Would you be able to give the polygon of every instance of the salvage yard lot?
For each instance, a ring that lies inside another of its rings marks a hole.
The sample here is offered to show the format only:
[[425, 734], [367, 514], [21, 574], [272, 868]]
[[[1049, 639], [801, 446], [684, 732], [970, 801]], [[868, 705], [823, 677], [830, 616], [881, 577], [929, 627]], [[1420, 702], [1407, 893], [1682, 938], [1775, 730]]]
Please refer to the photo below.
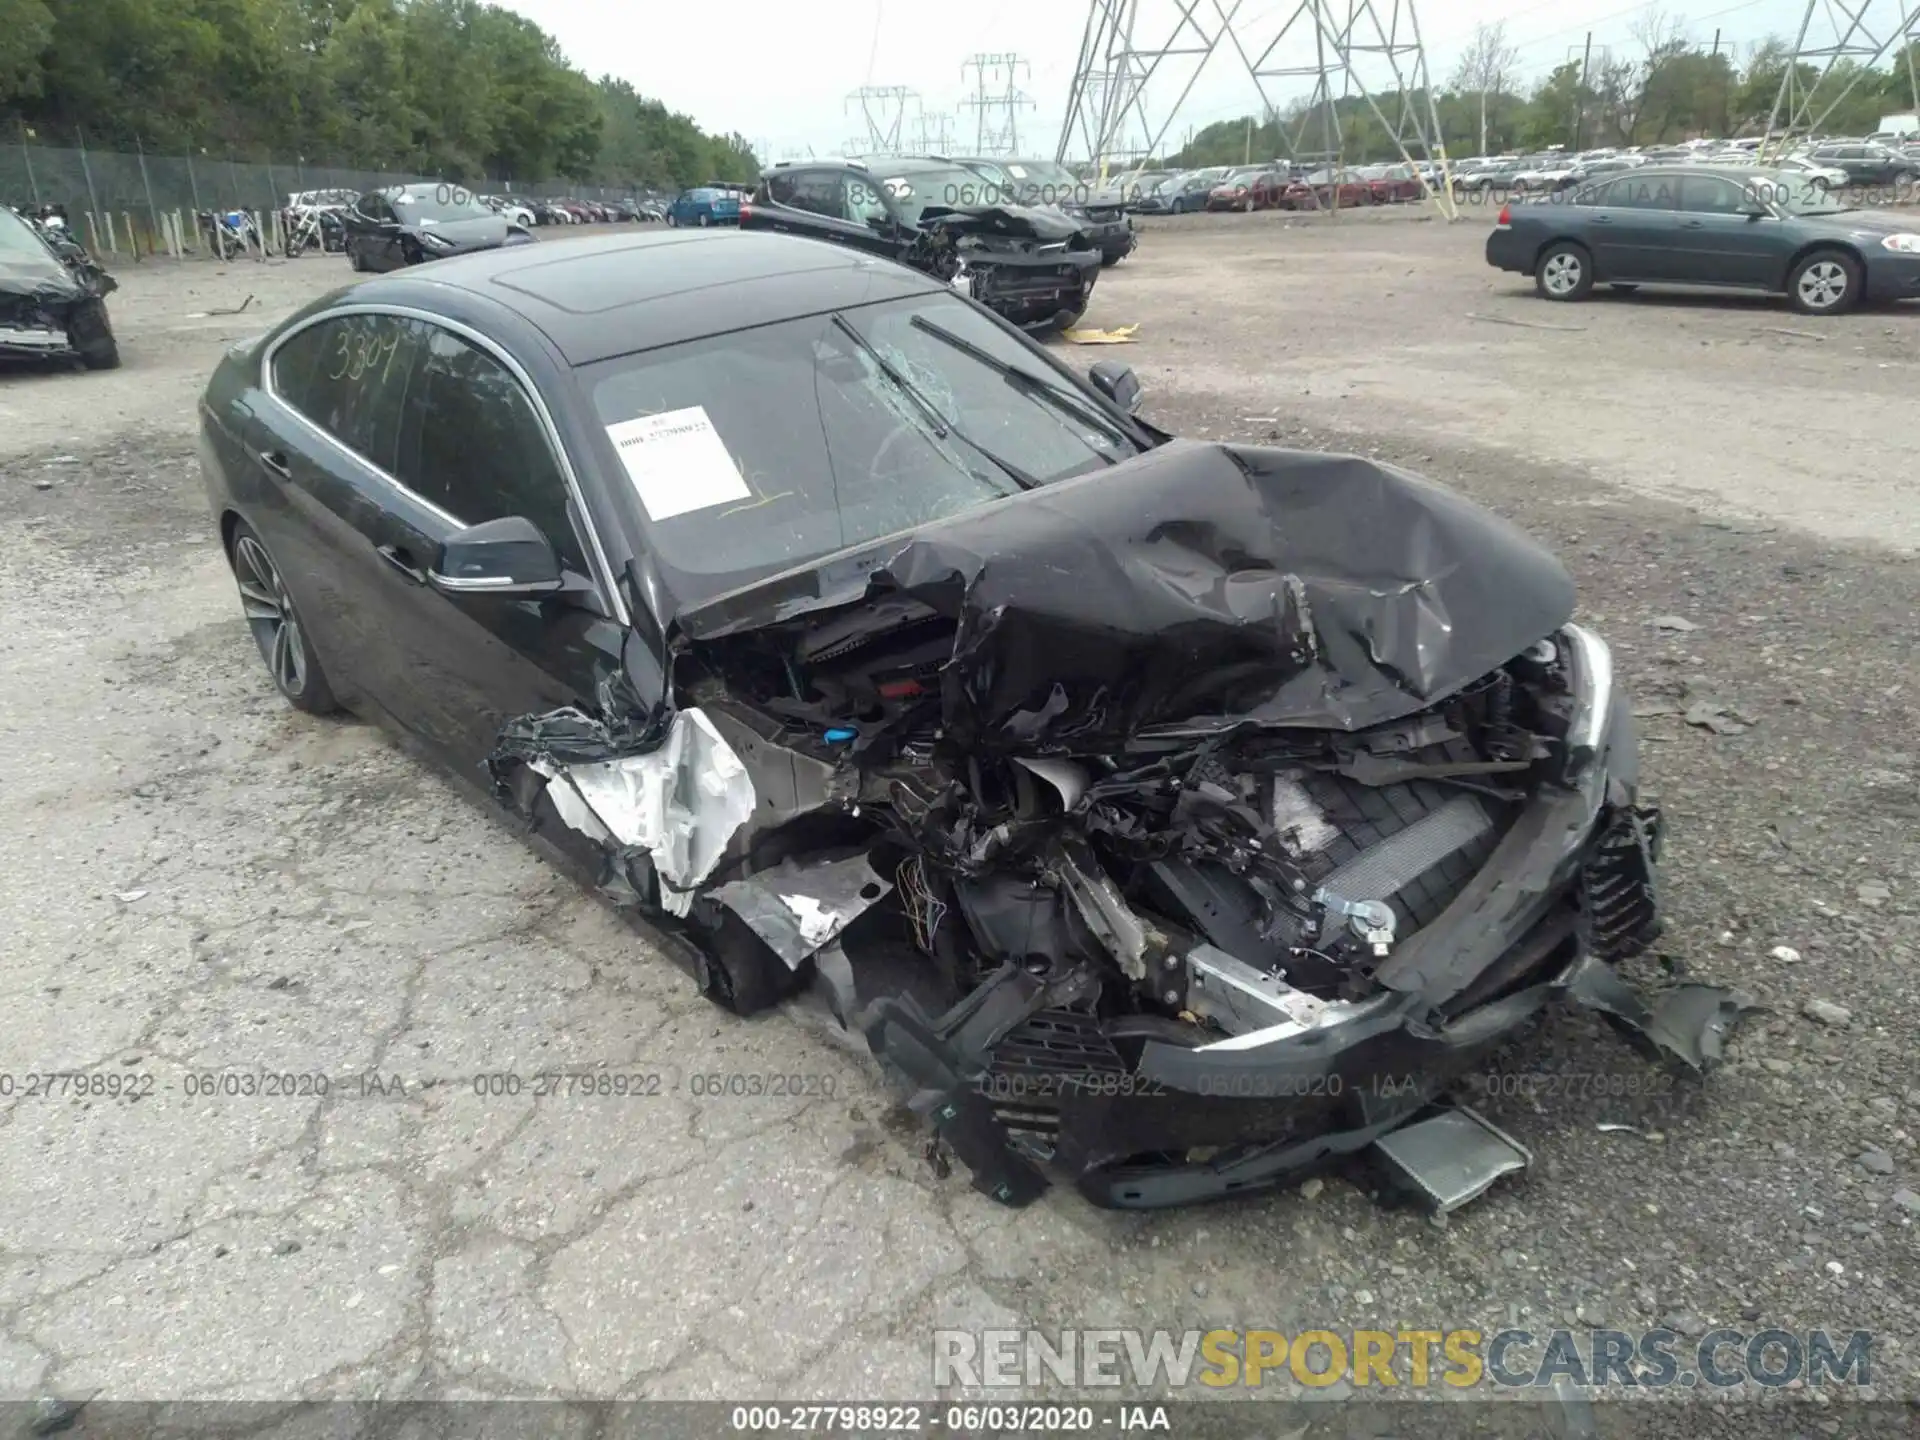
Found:
[[[7, 952], [0, 978], [0, 1236], [0, 1396], [211, 1397], [514, 1395], [924, 1398], [934, 1327], [1611, 1328], [1874, 1330], [1873, 1383], [1883, 1395], [1920, 1390], [1920, 941], [1920, 670], [1913, 658], [1920, 507], [1912, 461], [1920, 308], [1810, 321], [1766, 300], [1648, 295], [1555, 307], [1481, 261], [1485, 214], [1451, 226], [1409, 208], [1333, 216], [1214, 215], [1148, 224], [1138, 254], [1101, 277], [1087, 324], [1140, 326], [1137, 345], [1068, 355], [1133, 363], [1157, 423], [1204, 438], [1346, 448], [1432, 474], [1510, 517], [1561, 553], [1638, 702], [1650, 788], [1667, 811], [1670, 933], [1644, 962], [1747, 988], [1763, 1002], [1709, 1081], [1666, 1084], [1582, 1012], [1554, 1016], [1487, 1082], [1486, 1112], [1535, 1151], [1536, 1167], [1439, 1226], [1376, 1207], [1342, 1179], [1227, 1207], [1152, 1215], [1107, 1215], [1058, 1190], [1027, 1213], [1003, 1211], [922, 1163], [918, 1124], [804, 1016], [737, 1022], [709, 1006], [649, 941], [375, 729], [290, 712], [261, 672], [206, 516], [193, 448], [193, 402], [223, 348], [348, 277], [338, 261], [119, 266], [120, 372], [0, 377], [0, 736], [11, 764], [0, 837]], [[536, 1072], [596, 1068], [663, 1079], [658, 1096], [532, 1095]], [[695, 1094], [694, 1076], [806, 1076], [800, 1097]], [[93, 1096], [27, 1094], [27, 1076], [86, 1070]], [[290, 1077], [211, 1087], [220, 1073]]]

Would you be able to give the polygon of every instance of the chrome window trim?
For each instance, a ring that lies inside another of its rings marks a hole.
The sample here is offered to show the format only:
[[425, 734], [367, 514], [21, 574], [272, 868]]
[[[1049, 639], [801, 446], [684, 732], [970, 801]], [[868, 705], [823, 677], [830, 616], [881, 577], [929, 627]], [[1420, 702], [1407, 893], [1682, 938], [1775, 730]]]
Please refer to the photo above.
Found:
[[314, 315], [278, 336], [262, 355], [259, 379], [262, 391], [316, 435], [370, 469], [416, 503], [454, 527], [463, 528], [467, 524], [413, 489], [302, 412], [298, 407], [277, 392], [273, 382], [273, 364], [281, 347], [297, 336], [327, 321], [358, 315], [386, 315], [415, 320], [447, 330], [474, 345], [505, 368], [530, 401], [561, 472], [587, 540], [590, 562], [598, 571], [593, 578], [613, 612], [614, 618], [624, 627], [632, 628], [632, 619], [585, 500], [584, 494], [546, 403], [523, 366], [495, 342], [462, 322], [414, 307], [389, 303], [367, 302], [335, 307]]

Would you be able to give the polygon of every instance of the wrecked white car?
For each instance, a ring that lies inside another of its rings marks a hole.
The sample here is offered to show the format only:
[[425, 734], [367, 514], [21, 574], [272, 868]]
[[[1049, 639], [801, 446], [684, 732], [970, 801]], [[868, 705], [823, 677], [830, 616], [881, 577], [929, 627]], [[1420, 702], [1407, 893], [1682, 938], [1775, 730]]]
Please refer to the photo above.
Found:
[[593, 250], [495, 252], [373, 281], [319, 302], [222, 364], [202, 407], [207, 482], [250, 625], [282, 693], [310, 711], [347, 703], [395, 720], [596, 872], [603, 889], [686, 943], [708, 996], [746, 1014], [812, 986], [880, 1061], [982, 1191], [1019, 1205], [1061, 1173], [1104, 1206], [1154, 1207], [1243, 1193], [1366, 1153], [1405, 1188], [1444, 1210], [1527, 1161], [1520, 1146], [1446, 1097], [1462, 1075], [1563, 999], [1605, 1011], [1650, 1053], [1704, 1068], [1745, 1001], [1701, 984], [1642, 1001], [1614, 969], [1658, 934], [1659, 814], [1640, 799], [1633, 723], [1603, 640], [1574, 622], [1570, 576], [1534, 542], [1441, 486], [1357, 457], [1179, 440], [1137, 419], [1132, 373], [1106, 364], [1082, 380], [993, 314], [926, 274], [789, 237], [718, 230], [633, 236]]

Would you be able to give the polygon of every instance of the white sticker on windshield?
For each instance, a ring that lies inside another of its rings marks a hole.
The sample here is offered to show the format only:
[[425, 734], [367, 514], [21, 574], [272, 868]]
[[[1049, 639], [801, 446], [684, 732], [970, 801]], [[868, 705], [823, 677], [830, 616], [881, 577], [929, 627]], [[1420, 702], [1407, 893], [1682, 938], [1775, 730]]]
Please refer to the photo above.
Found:
[[703, 407], [696, 406], [636, 418], [605, 427], [650, 519], [657, 522], [698, 510], [751, 498], [751, 493]]

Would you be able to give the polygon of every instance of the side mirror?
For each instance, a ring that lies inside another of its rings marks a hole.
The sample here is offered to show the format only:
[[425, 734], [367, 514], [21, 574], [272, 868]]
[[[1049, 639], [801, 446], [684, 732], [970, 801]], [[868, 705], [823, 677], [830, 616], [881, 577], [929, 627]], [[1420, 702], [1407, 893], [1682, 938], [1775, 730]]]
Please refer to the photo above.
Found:
[[435, 589], [450, 594], [533, 595], [555, 593], [563, 587], [563, 576], [558, 556], [549, 538], [527, 518], [514, 516], [477, 524], [453, 533], [442, 543], [428, 579]]
[[1142, 397], [1142, 386], [1132, 367], [1112, 361], [1101, 361], [1093, 365], [1088, 372], [1090, 382], [1103, 395], [1127, 413], [1132, 414], [1138, 410]]

